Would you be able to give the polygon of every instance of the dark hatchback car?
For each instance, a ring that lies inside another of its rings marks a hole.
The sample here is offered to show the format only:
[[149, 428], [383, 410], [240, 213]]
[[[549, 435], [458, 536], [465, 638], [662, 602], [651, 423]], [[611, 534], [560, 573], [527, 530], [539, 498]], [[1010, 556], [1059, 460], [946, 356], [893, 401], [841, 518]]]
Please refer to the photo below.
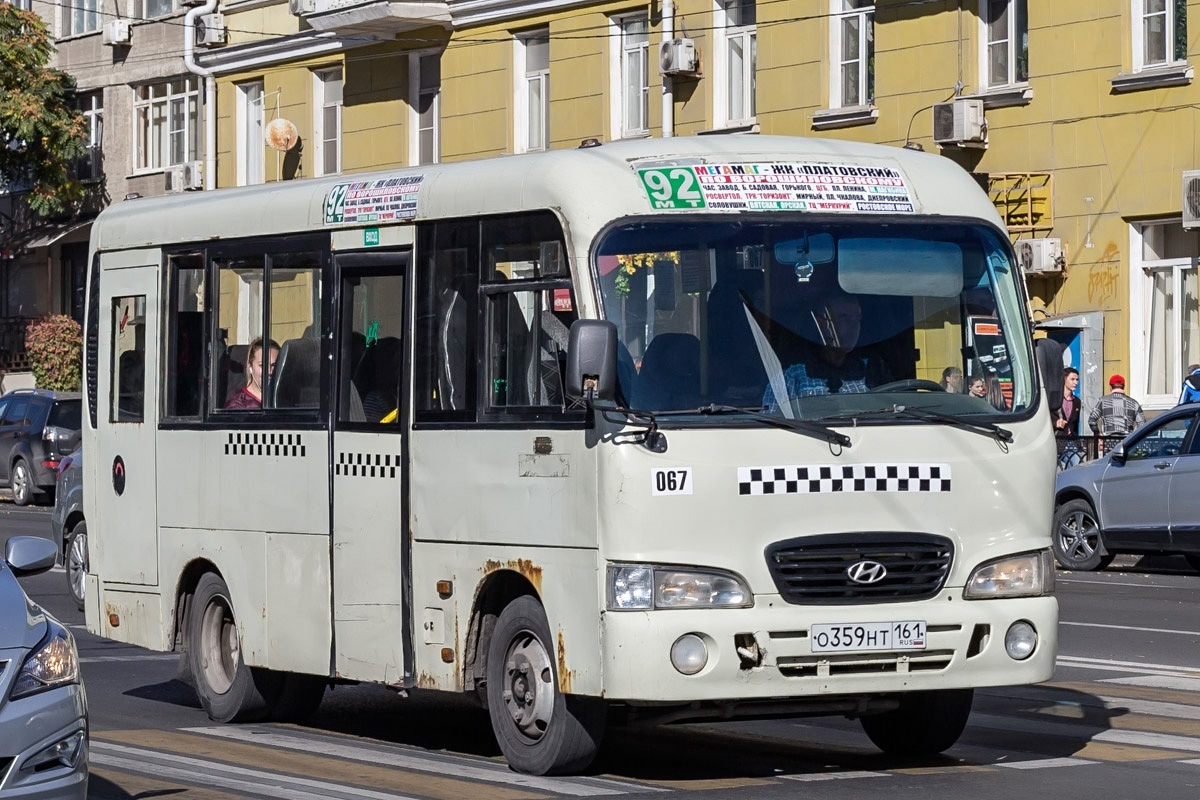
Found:
[[80, 443], [82, 402], [80, 394], [39, 389], [17, 389], [0, 397], [0, 485], [7, 485], [11, 490], [14, 503], [22, 506], [39, 499], [50, 499], [53, 495], [58, 464]]
[[1076, 570], [1092, 570], [1106, 567], [1116, 554], [1183, 554], [1192, 568], [1200, 571], [1200, 424], [1200, 402], [1168, 410], [1133, 432], [1107, 454], [1091, 462], [1061, 472], [1057, 475], [1053, 529], [1053, 549], [1060, 566]]

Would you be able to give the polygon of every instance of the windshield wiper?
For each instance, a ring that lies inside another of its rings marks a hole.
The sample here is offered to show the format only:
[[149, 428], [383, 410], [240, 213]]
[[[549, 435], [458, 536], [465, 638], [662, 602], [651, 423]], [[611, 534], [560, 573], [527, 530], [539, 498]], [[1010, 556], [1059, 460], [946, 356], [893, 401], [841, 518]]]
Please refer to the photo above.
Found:
[[645, 432], [628, 441], [639, 443], [656, 452], [666, 452], [666, 439], [658, 429], [658, 419], [663, 417], [689, 415], [715, 416], [720, 415], [745, 415], [768, 424], [820, 439], [844, 447], [850, 447], [852, 443], [850, 437], [818, 421], [785, 418], [764, 413], [762, 409], [713, 404], [696, 408], [657, 411], [655, 412], [616, 407], [596, 408], [607, 421], [616, 422], [609, 415], [615, 412], [624, 418], [624, 422], [645, 427]]
[[871, 410], [849, 412], [831, 417], [823, 417], [822, 420], [851, 420], [859, 418], [868, 418], [889, 415], [902, 418], [917, 419], [948, 425], [971, 432], [992, 437], [1005, 444], [1010, 443], [1013, 439], [1012, 431], [990, 422], [969, 420], [960, 416], [931, 410], [923, 407], [914, 407], [897, 404], [892, 406]]

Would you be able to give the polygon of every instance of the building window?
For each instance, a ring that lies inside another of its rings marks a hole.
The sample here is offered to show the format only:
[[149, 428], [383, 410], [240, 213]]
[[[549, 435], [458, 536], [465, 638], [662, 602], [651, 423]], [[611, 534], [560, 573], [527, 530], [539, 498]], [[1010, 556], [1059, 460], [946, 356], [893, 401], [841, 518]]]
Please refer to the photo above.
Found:
[[543, 30], [535, 33], [519, 36], [516, 40], [516, 59], [518, 80], [516, 90], [516, 145], [519, 152], [547, 150], [549, 138], [549, 30]]
[[156, 84], [137, 87], [134, 109], [137, 138], [136, 169], [140, 171], [159, 170], [197, 158], [199, 147], [199, 96], [198, 85], [192, 77]]
[[102, 154], [103, 136], [103, 96], [100, 90], [78, 94], [75, 99], [74, 106], [83, 116], [87, 127], [87, 152], [75, 163], [75, 176], [82, 181], [98, 180], [103, 174]]
[[714, 62], [714, 107], [717, 112], [717, 127], [753, 124], [756, 113], [755, 83], [756, 41], [756, 8], [754, 0], [719, 0], [716, 11], [714, 38], [715, 57]]
[[32, 10], [32, 0], [15, 0], [14, 4], [17, 9], [28, 11]]
[[618, 17], [613, 20], [613, 27], [617, 40], [613, 88], [614, 100], [614, 120], [619, 120], [613, 138], [645, 136], [649, 131], [649, 23], [645, 15]]
[[99, 27], [99, 19], [98, 0], [76, 0], [63, 5], [63, 36], [67, 37], [97, 31]]
[[832, 0], [831, 53], [831, 107], [847, 107], [872, 105], [874, 100], [874, 51], [873, 30], [874, 0]]
[[262, 183], [264, 179], [264, 116], [263, 112], [264, 84], [261, 80], [237, 85], [237, 122], [239, 134], [237, 157], [238, 185], [249, 185]]
[[414, 133], [410, 138], [410, 164], [431, 164], [440, 162], [440, 101], [441, 91], [440, 52], [434, 53], [413, 53], [409, 57], [410, 93], [410, 128]]
[[1028, 31], [1027, 0], [983, 0], [981, 11], [984, 46], [981, 54], [983, 59], [982, 74], [986, 76], [986, 88], [993, 88], [1028, 82]]
[[1186, 0], [1133, 0], [1135, 13], [1134, 18], [1133, 44], [1135, 69], [1160, 67], [1187, 60], [1187, 35]]
[[[1135, 228], [1134, 253], [1140, 255], [1140, 263], [1131, 264], [1131, 275], [1136, 277], [1130, 306], [1133, 316], [1144, 314], [1139, 326], [1131, 324], [1133, 371], [1141, 380], [1131, 388], [1131, 394], [1140, 388], [1144, 404], [1150, 407], [1169, 407], [1176, 403], [1187, 367], [1200, 362], [1200, 287], [1197, 280], [1197, 255], [1200, 251], [1200, 237], [1194, 232], [1184, 230], [1180, 222], [1164, 222], [1141, 225]], [[1138, 358], [1145, 359], [1139, 369]]]
[[341, 170], [341, 149], [343, 93], [343, 72], [341, 67], [314, 72], [314, 106], [316, 110], [314, 117], [314, 139], [316, 143], [316, 175], [338, 174]]
[[133, 0], [132, 17], [139, 19], [150, 19], [156, 17], [164, 16], [172, 13], [176, 10], [174, 0]]

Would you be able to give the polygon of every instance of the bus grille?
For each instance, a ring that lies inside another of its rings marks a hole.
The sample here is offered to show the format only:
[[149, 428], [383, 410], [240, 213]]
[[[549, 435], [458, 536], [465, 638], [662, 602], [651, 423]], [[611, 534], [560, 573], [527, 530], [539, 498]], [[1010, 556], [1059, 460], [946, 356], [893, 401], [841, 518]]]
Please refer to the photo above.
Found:
[[[934, 596], [940, 591], [949, 572], [953, 554], [953, 543], [947, 538], [930, 534], [908, 533], [855, 533], [804, 537], [776, 543], [767, 548], [766, 557], [773, 580], [785, 601], [794, 604], [824, 604], [881, 603], [920, 600]], [[886, 571], [885, 577], [874, 583], [858, 583], [849, 578], [849, 568], [863, 561], [879, 563]]]

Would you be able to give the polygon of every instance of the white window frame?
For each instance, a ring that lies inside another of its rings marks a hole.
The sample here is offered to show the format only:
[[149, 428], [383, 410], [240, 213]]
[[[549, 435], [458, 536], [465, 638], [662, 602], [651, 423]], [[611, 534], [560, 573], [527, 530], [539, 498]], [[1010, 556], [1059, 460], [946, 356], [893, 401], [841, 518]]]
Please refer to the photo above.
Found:
[[1166, 59], [1155, 61], [1149, 61], [1146, 52], [1145, 25], [1148, 17], [1160, 15], [1148, 13], [1146, 0], [1131, 0], [1133, 72], [1138, 72], [1142, 70], [1168, 67], [1187, 63], [1187, 58], [1179, 59], [1175, 57], [1175, 19], [1176, 5], [1175, 0], [1166, 0], [1164, 14]]
[[[747, 127], [756, 124], [756, 46], [757, 24], [733, 25], [730, 7], [741, 4], [736, 0], [717, 0], [714, 4], [713, 57], [713, 104], [715, 128]], [[742, 95], [746, 103], [745, 114], [739, 117], [732, 113], [729, 86], [732, 80], [729, 50], [731, 41], [741, 38], [743, 55], [741, 81]]]
[[[325, 103], [326, 84], [335, 80], [341, 83], [344, 98], [344, 72], [342, 66], [313, 70], [313, 103], [314, 159], [313, 172], [314, 176], [341, 174], [343, 166], [343, 114], [344, 100]], [[333, 141], [337, 147], [336, 160], [336, 169], [330, 171], [325, 169], [326, 141]], [[336, 109], [336, 131], [334, 136], [330, 137], [325, 129], [325, 111], [328, 106]]]
[[88, 180], [98, 180], [102, 175], [102, 166], [101, 157], [103, 145], [103, 90], [99, 89], [88, 92], [80, 93], [79, 111], [84, 118], [88, 133], [87, 154], [83, 157], [88, 161], [89, 171]]
[[[201, 133], [199, 124], [201, 101], [198, 79], [192, 76], [155, 84], [145, 84], [134, 87], [133, 125], [134, 131], [134, 174], [157, 172], [197, 158], [200, 150]], [[162, 111], [162, 130], [165, 135], [161, 148], [153, 148], [156, 109]], [[178, 103], [184, 111], [182, 128], [172, 128], [171, 109]], [[173, 137], [179, 137], [182, 158], [171, 157]]]
[[[101, 26], [101, 9], [99, 0], [73, 0], [62, 5], [62, 38], [81, 35], [98, 31]], [[22, 8], [31, 9], [31, 3], [27, 5], [21, 5]], [[76, 19], [78, 15], [80, 24], [76, 27]]]
[[236, 156], [237, 168], [237, 185], [241, 186], [265, 183], [265, 115], [264, 111], [265, 87], [263, 79], [236, 84], [236, 106], [238, 139]]
[[[135, 19], [148, 19], [165, 16], [175, 13], [178, 9], [178, 4], [173, 0], [132, 0], [131, 16]], [[147, 5], [155, 5], [153, 9], [147, 11]]]
[[[610, 107], [611, 135], [612, 139], [645, 137], [650, 135], [649, 106], [650, 64], [649, 60], [651, 27], [648, 13], [637, 13], [610, 17]], [[641, 97], [641, 119], [630, 119], [627, 113], [629, 109], [629, 70], [635, 65], [642, 70], [639, 90]], [[645, 42], [630, 43], [627, 26], [634, 22], [643, 22], [646, 27]]]
[[[1182, 353], [1184, 325], [1183, 274], [1188, 271], [1196, 272], [1198, 263], [1197, 255], [1150, 260], [1145, 258], [1143, 246], [1146, 229], [1162, 225], [1182, 225], [1179, 218], [1130, 224], [1129, 318], [1131, 394], [1147, 409], [1164, 409], [1172, 407], [1177, 403], [1187, 363], [1168, 363], [1163, 385], [1167, 392], [1150, 393], [1150, 374], [1152, 338], [1150, 327], [1153, 320], [1154, 273], [1170, 270], [1173, 316], [1167, 323], [1170, 329], [1163, 331], [1165, 341], [1172, 342], [1176, 349], [1174, 361], [1179, 362]], [[1192, 359], [1200, 364], [1200, 355], [1194, 355]], [[1193, 325], [1199, 324], [1200, 320], [1192, 320]]]
[[18, 9], [28, 11], [32, 11], [32, 0], [14, 0], [14, 4]]
[[[1028, 55], [1028, 1], [1026, 4], [1025, 31], [1017, 30], [1018, 18], [1016, 11], [1017, 0], [980, 0], [979, 29], [979, 84], [983, 91], [1001, 89], [1014, 86], [1024, 86], [1028, 84], [1028, 78], [1017, 78], [1018, 61], [1023, 51]], [[991, 74], [990, 53], [992, 43], [1006, 42], [1008, 61], [1007, 77], [1000, 81], [994, 81]], [[1006, 39], [991, 40], [988, 21], [991, 17], [989, 12], [992, 6], [1008, 6]], [[1021, 36], [1025, 37], [1025, 45], [1021, 44]]]
[[[442, 90], [440, 77], [436, 88], [427, 88], [422, 91], [422, 79], [421, 62], [423, 58], [440, 55], [440, 50], [425, 50], [410, 53], [408, 62], [409, 86], [409, 165], [419, 165], [425, 163], [439, 163], [441, 159], [440, 145], [441, 127], [441, 100]], [[422, 128], [420, 110], [423, 97], [431, 94], [432, 127], [427, 130], [432, 138], [432, 160], [427, 162], [421, 160], [421, 143], [427, 129]]]
[[[869, 54], [873, 49], [867, 45], [873, 42], [875, 5], [871, 5], [847, 11], [843, 10], [843, 0], [830, 0], [830, 61], [829, 65], [830, 83], [829, 108], [847, 108], [874, 107], [874, 87], [870, 85]], [[842, 31], [844, 22], [852, 16], [860, 16], [859, 43], [858, 73], [860, 92], [859, 102], [847, 103], [843, 99], [844, 90], [842, 78], [842, 68], [850, 61], [844, 61], [842, 51]], [[860, 94], [864, 89], [870, 92], [869, 98]]]
[[[545, 28], [516, 35], [514, 42], [514, 149], [519, 153], [548, 150], [550, 139], [549, 113], [550, 109], [549, 96], [549, 56], [545, 69], [529, 70], [527, 60], [527, 42], [534, 39], [543, 39], [549, 44], [549, 29]], [[534, 81], [541, 82], [542, 128], [540, 145], [532, 141], [528, 122], [530, 109], [528, 100], [530, 87]]]

